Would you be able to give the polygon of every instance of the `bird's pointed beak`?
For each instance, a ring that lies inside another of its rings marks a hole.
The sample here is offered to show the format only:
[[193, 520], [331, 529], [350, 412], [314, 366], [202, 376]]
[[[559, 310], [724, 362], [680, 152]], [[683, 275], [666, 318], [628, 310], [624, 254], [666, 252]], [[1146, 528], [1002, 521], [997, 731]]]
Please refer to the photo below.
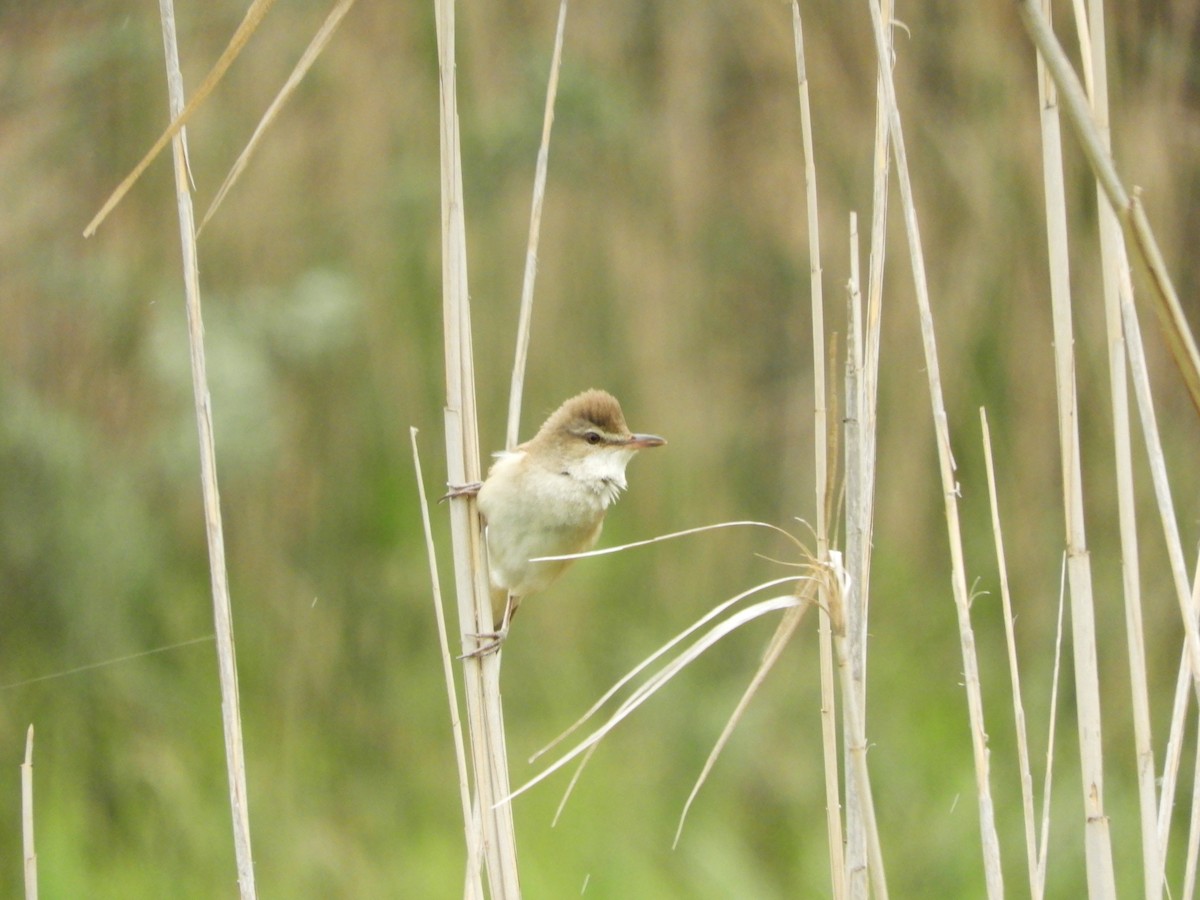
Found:
[[668, 442], [663, 438], [656, 435], [648, 434], [632, 434], [629, 439], [625, 442], [625, 446], [635, 449], [641, 449], [665, 445]]

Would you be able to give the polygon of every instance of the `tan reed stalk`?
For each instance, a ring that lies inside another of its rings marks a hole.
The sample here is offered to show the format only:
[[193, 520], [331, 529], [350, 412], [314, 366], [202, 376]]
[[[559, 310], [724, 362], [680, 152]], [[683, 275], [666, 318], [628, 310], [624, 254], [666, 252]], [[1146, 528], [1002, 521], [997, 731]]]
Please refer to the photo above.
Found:
[[1027, 862], [1032, 900], [1041, 900], [1044, 894], [1044, 885], [1038, 880], [1037, 826], [1034, 811], [1032, 781], [1025, 716], [1021, 693], [1012, 608], [1003, 538], [1000, 520], [991, 437], [985, 409], [981, 406], [980, 415], [993, 535], [996, 551], [1010, 673], [1023, 813], [1025, 828]]
[[[823, 292], [815, 157], [814, 153], [808, 78], [805, 60], [801, 17], [798, 0], [792, 0], [793, 39], [795, 51], [803, 146], [809, 255], [814, 383], [814, 465], [816, 556], [819, 563], [827, 563], [829, 550], [828, 511], [832, 502], [827, 453], [829, 441], [825, 373], [827, 363], [825, 350]], [[833, 897], [837, 900], [845, 897], [845, 869], [839, 781], [835, 682], [832, 640], [824, 578], [818, 584], [818, 632], [822, 703], [821, 708], [826, 804], [826, 822]]]
[[1085, 823], [1085, 850], [1089, 890], [1093, 897], [1112, 897], [1115, 891], [1110, 834], [1103, 799], [1103, 766], [1101, 736], [1101, 710], [1095, 640], [1094, 607], [1090, 561], [1086, 543], [1079, 437], [1069, 273], [1068, 233], [1060, 131], [1056, 100], [1043, 63], [1039, 71], [1046, 212], [1062, 478], [1075, 671], [1078, 698], [1077, 713]]
[[[1130, 673], [1141, 834], [1144, 892], [1147, 900], [1162, 896], [1164, 861], [1157, 828], [1158, 803], [1143, 630], [1139, 549], [1138, 545], [1125, 342], [1121, 320], [1121, 304], [1132, 301], [1130, 282], [1120, 274], [1128, 270], [1128, 260], [1119, 222], [1099, 183], [1096, 187], [1109, 365], [1122, 572], [1128, 656]], [[1092, 2], [1090, 18], [1075, 17], [1096, 128], [1105, 152], [1111, 152], [1105, 25], [1102, 5]], [[1039, 70], [1043, 91], [1054, 91], [1039, 53]], [[1044, 0], [1043, 13], [1050, 19], [1049, 0]]]
[[37, 866], [37, 857], [35, 845], [33, 794], [33, 776], [32, 757], [34, 729], [32, 723], [28, 728], [24, 761], [21, 768], [23, 863], [25, 900], [38, 900]]
[[431, 580], [433, 603], [449, 704], [451, 726], [463, 813], [467, 850], [466, 881], [463, 896], [469, 900], [482, 900], [484, 895], [479, 872], [479, 840], [478, 817], [473, 810], [469, 776], [453, 665], [454, 655], [450, 650], [428, 504], [417, 443], [417, 428], [410, 428], [410, 434]]
[[[202, 489], [213, 598], [215, 632], [234, 843], [240, 893], [243, 900], [256, 897], [250, 833], [243, 744], [231, 605], [225, 562], [225, 551], [216, 468], [210, 392], [207, 379], [194, 218], [187, 168], [185, 136], [181, 130], [172, 137], [175, 181], [183, 258], [184, 282], [194, 399], [198, 427]], [[160, 0], [171, 118], [179, 120], [184, 110], [184, 91], [179, 62], [172, 0]]]
[[952, 580], [964, 665], [964, 673], [970, 719], [985, 875], [989, 899], [1004, 896], [999, 846], [989, 781], [989, 762], [974, 636], [970, 620], [970, 600], [966, 579], [957, 500], [958, 494], [946, 412], [942, 392], [935, 333], [924, 266], [924, 259], [908, 167], [903, 133], [888, 57], [888, 48], [879, 0], [869, 0], [877, 59], [882, 78], [891, 143], [894, 153], [917, 301], [939, 460], [952, 567]]
[[510, 392], [505, 448], [511, 450], [517, 446], [519, 439], [520, 413], [529, 342], [533, 300], [537, 268], [537, 257], [548, 167], [549, 144], [553, 124], [568, 2], [561, 1], [545, 104], [542, 135], [536, 164], [529, 233], [520, 307], [516, 350]]
[[[455, 16], [454, 0], [435, 0], [439, 67], [439, 101], [443, 274], [443, 308], [447, 391], [445, 421], [448, 477], [453, 484], [476, 482], [481, 477], [471, 335], [460, 142], [456, 93]], [[514, 828], [510, 804], [499, 802], [510, 794], [499, 682], [501, 651], [477, 657], [466, 656], [463, 666], [475, 792], [491, 898], [509, 900], [520, 897]], [[474, 496], [451, 501], [450, 514], [458, 611], [464, 653], [474, 649], [481, 635], [493, 627], [479, 513]]]

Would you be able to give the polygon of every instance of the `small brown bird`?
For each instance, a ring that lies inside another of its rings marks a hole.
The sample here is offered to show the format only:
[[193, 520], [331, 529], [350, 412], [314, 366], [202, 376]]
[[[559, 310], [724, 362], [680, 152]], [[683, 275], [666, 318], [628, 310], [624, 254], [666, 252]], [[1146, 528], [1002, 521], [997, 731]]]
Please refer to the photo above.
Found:
[[548, 588], [570, 564], [570, 560], [531, 561], [538, 558], [584, 552], [594, 546], [600, 534], [607, 509], [626, 487], [625, 467], [638, 450], [664, 445], [667, 441], [655, 435], [630, 433], [618, 401], [604, 390], [589, 390], [565, 401], [531, 439], [511, 451], [499, 453], [484, 483], [452, 492], [455, 497], [478, 490], [478, 504], [485, 522], [492, 595], [492, 606], [497, 642], [502, 641], [512, 617], [523, 598]]

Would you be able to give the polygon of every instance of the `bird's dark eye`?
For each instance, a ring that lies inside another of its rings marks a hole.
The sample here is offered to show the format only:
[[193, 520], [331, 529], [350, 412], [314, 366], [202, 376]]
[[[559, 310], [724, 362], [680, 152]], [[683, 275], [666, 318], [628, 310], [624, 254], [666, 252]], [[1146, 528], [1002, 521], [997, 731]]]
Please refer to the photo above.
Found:
[[594, 431], [587, 431], [584, 436], [585, 441], [591, 445], [598, 445], [603, 439], [601, 435]]

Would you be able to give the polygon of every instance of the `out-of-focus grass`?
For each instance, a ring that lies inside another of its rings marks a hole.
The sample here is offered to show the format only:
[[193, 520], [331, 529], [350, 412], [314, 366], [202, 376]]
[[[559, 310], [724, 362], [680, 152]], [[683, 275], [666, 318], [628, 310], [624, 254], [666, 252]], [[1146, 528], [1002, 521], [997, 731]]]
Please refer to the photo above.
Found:
[[[208, 343], [238, 648], [259, 884], [278, 897], [453, 896], [460, 889], [464, 851], [405, 429], [418, 425], [430, 480], [442, 479], [436, 91], [432, 14], [425, 4], [359, 3], [200, 242]], [[781, 469], [790, 445], [811, 446], [802, 165], [788, 9], [751, 3], [657, 7], [617, 2], [571, 8], [550, 172], [523, 434], [570, 393], [595, 384], [618, 393], [633, 427], [667, 435], [669, 450], [631, 466], [632, 489], [610, 517], [606, 543], [724, 519], [811, 517], [811, 473]], [[158, 27], [149, 11], [116, 4], [13, 4], [0, 9], [0, 647], [0, 685], [197, 637], [211, 628], [174, 223], [166, 162], [159, 162], [90, 242], [81, 228], [166, 121]], [[969, 575], [996, 589], [975, 408], [987, 404], [993, 432], [1036, 760], [1041, 751], [1062, 536], [1032, 54], [1010, 9], [940, 3], [900, 10], [897, 75], [926, 246], [963, 506]], [[639, 896], [796, 896], [827, 890], [814, 646], [799, 647], [757, 702], [702, 794], [678, 852], [668, 850], [680, 804], [770, 632], [766, 624], [706, 660], [601, 749], [559, 829], [548, 829], [560, 781], [517, 802], [524, 885], [531, 896]], [[214, 662], [205, 644], [0, 693], [0, 803], [13, 811], [0, 828], [0, 884], [18, 883], [18, 770], [26, 724], [35, 722], [40, 873], [46, 896], [212, 896], [234, 891]], [[868, 735], [888, 876], [898, 894], [980, 892], [966, 716], [919, 341], [898, 229], [885, 305]], [[644, 653], [709, 605], [774, 570], [751, 554], [784, 552], [757, 535], [729, 532], [580, 563], [559, 587], [525, 607], [505, 657], [513, 771]], [[500, 447], [532, 174], [555, 11], [547, 5], [461, 7], [461, 90], [470, 260], [486, 450]], [[1144, 196], [1183, 295], [1194, 294], [1198, 128], [1194, 31], [1182, 11], [1114, 10], [1116, 157]], [[1109, 802], [1120, 883], [1140, 885], [1109, 447], [1102, 318], [1093, 253], [1094, 189], [1076, 160], [1070, 170], [1089, 535], [1098, 590]], [[865, 9], [805, 8], [831, 329], [840, 330], [846, 217], [868, 214], [874, 71]], [[313, 3], [279, 5], [188, 133], [202, 207], [326, 10]], [[1023, 878], [999, 602], [985, 593], [974, 605], [1008, 878]], [[1194, 417], [1150, 325], [1147, 329], [1186, 544], [1197, 538]], [[1147, 519], [1143, 544], [1153, 698], [1167, 703], [1180, 641], [1156, 527]], [[196, 84], [242, 14], [237, 3], [180, 6], [181, 50], [189, 85]], [[1077, 778], [1060, 763], [1050, 893], [1067, 896], [1084, 882], [1066, 820], [1078, 815]], [[1065, 761], [1074, 738], [1068, 709], [1059, 732]]]

